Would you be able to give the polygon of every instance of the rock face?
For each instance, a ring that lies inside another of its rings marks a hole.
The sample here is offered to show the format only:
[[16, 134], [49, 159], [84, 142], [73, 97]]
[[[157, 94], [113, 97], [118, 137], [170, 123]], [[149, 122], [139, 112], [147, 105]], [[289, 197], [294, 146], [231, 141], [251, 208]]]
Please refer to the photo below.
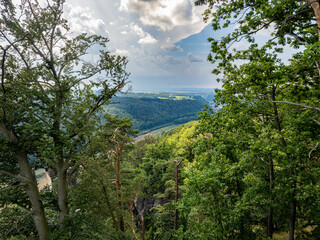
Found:
[[52, 181], [54, 181], [56, 178], [57, 177], [54, 171], [52, 170], [54, 169], [49, 168], [47, 171]]
[[164, 204], [169, 202], [169, 200], [168, 199], [164, 199], [154, 198], [153, 196], [149, 196], [145, 198], [138, 197], [135, 201], [134, 204], [135, 209], [134, 210], [135, 215], [139, 215], [140, 217], [141, 213], [143, 216], [149, 215], [152, 219], [156, 213], [156, 211], [152, 209], [160, 205], [163, 206]]

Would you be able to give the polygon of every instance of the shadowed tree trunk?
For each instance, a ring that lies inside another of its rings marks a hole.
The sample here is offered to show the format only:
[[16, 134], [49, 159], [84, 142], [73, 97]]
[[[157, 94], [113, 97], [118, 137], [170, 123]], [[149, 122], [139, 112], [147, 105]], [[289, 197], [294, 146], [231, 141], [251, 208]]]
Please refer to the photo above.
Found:
[[[293, 192], [291, 196], [290, 205], [289, 224], [289, 240], [294, 240], [295, 225], [296, 217], [296, 207], [295, 192], [294, 190], [296, 186], [295, 180], [292, 185], [293, 191]], [[272, 92], [272, 97], [274, 112], [275, 121], [276, 125], [276, 128], [281, 137], [280, 140], [282, 145], [285, 150], [287, 146], [287, 144], [285, 140], [283, 136], [282, 138], [282, 131], [278, 112], [277, 105], [274, 101], [276, 100], [275, 97], [275, 87], [273, 87]], [[292, 166], [290, 166], [290, 179], [292, 180], [294, 176], [294, 171]], [[289, 155], [286, 151], [286, 156], [288, 164], [292, 165], [292, 160], [291, 160]]]
[[274, 173], [274, 169], [273, 162], [272, 158], [270, 158], [269, 165], [269, 186], [270, 198], [270, 202], [271, 206], [269, 207], [267, 219], [267, 236], [270, 238], [274, 237], [273, 236], [273, 209], [272, 205], [274, 200], [273, 195], [273, 189]]
[[[48, 234], [48, 224], [46, 219], [44, 210], [37, 184], [37, 181], [33, 171], [32, 170], [26, 153], [20, 150], [15, 153], [14, 157], [18, 162], [20, 174], [18, 176], [8, 173], [4, 171], [0, 171], [0, 173], [6, 174], [19, 180], [22, 186], [25, 190], [28, 196], [31, 203], [31, 210], [29, 213], [32, 217], [34, 221], [40, 240], [45, 240]], [[0, 132], [5, 136], [9, 143], [14, 145], [18, 145], [18, 139], [11, 130], [7, 129], [3, 123], [0, 123]]]

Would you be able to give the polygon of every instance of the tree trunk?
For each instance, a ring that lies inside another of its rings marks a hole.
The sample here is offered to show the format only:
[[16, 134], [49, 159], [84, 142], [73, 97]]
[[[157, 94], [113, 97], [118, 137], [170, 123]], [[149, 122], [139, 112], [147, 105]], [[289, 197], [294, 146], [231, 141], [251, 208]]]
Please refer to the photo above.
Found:
[[295, 225], [296, 215], [296, 201], [294, 197], [294, 193], [293, 196], [291, 200], [290, 207], [290, 213], [289, 230], [289, 240], [294, 240]]
[[145, 224], [143, 215], [143, 211], [141, 214], [140, 212], [141, 226], [141, 240], [145, 240]]
[[274, 200], [273, 197], [273, 188], [274, 174], [274, 170], [273, 161], [271, 157], [269, 163], [270, 164], [269, 169], [269, 180], [270, 202], [271, 206], [269, 207], [267, 219], [267, 237], [272, 238], [273, 236], [273, 209], [272, 205]]
[[118, 227], [117, 222], [112, 209], [108, 195], [106, 188], [101, 180], [101, 184], [105, 198], [110, 214], [113, 222], [113, 225], [117, 232], [119, 230]]
[[48, 234], [48, 225], [41, 199], [37, 184], [37, 181], [29, 163], [26, 153], [20, 151], [15, 154], [15, 158], [16, 158], [19, 164], [20, 171], [20, 175], [29, 181], [21, 181], [23, 185], [31, 203], [32, 209], [31, 214], [36, 226], [40, 240], [45, 240]]
[[136, 234], [135, 227], [135, 221], [133, 211], [134, 202], [132, 202], [129, 204], [130, 208], [131, 220], [131, 225], [129, 224], [131, 226], [132, 232], [134, 236], [135, 239], [138, 240], [139, 240]]
[[[45, 240], [48, 234], [49, 228], [40, 196], [35, 175], [31, 168], [27, 155], [24, 151], [17, 151], [14, 156], [18, 163], [21, 177], [19, 179], [27, 194], [31, 203], [31, 215], [35, 223], [38, 234], [40, 240]], [[18, 145], [18, 140], [16, 136], [12, 131], [8, 129], [4, 123], [0, 123], [0, 131], [5, 137], [9, 143], [13, 144]]]
[[318, 31], [318, 38], [320, 42], [320, 5], [319, 1], [313, 0], [301, 0], [305, 2], [306, 2], [312, 6], [316, 19]]
[[178, 181], [179, 177], [178, 174], [178, 170], [179, 164], [177, 164], [175, 170], [175, 178], [176, 182], [175, 183], [175, 199], [174, 216], [174, 231], [177, 231], [178, 229], [178, 211], [177, 207], [178, 197]]
[[64, 223], [65, 218], [69, 215], [69, 210], [67, 200], [68, 191], [67, 176], [67, 170], [63, 163], [60, 163], [58, 167], [57, 168], [58, 188], [58, 203], [60, 211], [59, 213], [59, 217], [60, 227], [63, 228], [65, 224]]
[[[317, 24], [318, 34], [318, 39], [320, 43], [320, 5], [319, 1], [313, 0], [301, 0], [299, 1], [303, 1], [311, 5], [315, 15]], [[320, 76], [320, 65], [318, 61], [316, 61], [316, 63], [319, 73], [319, 78]]]
[[[295, 190], [296, 185], [295, 180], [292, 186], [293, 190], [293, 192], [291, 196], [290, 208], [289, 223], [289, 240], [294, 240], [295, 225], [296, 217], [296, 209]], [[276, 129], [281, 136], [281, 130], [282, 132], [278, 111], [275, 96], [275, 87], [273, 87], [272, 92], [272, 96], [274, 112], [276, 125]], [[290, 179], [293, 179], [294, 175], [294, 172], [289, 154], [286, 152], [287, 161], [290, 166]], [[283, 147], [286, 148], [287, 144], [284, 138], [282, 136], [280, 139]]]
[[121, 181], [121, 167], [120, 162], [121, 158], [120, 153], [121, 151], [119, 147], [117, 145], [117, 153], [118, 151], [116, 158], [116, 184], [118, 193], [117, 195], [118, 199], [119, 211], [119, 225], [120, 231], [124, 232], [125, 230], [123, 212], [122, 214], [123, 208], [122, 194]]

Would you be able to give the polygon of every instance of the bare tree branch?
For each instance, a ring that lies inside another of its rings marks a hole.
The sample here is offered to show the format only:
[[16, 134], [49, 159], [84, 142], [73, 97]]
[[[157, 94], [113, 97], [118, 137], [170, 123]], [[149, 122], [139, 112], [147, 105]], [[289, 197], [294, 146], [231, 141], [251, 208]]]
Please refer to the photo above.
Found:
[[310, 151], [308, 155], [310, 160], [311, 157], [311, 154], [314, 150], [315, 152], [317, 148], [320, 143], [320, 142], [317, 142], [314, 148]]
[[283, 103], [292, 105], [299, 106], [305, 108], [314, 110], [319, 111], [320, 111], [320, 108], [316, 107], [312, 107], [305, 105], [292, 102], [284, 101], [275, 101], [269, 100], [270, 102], [275, 103]]

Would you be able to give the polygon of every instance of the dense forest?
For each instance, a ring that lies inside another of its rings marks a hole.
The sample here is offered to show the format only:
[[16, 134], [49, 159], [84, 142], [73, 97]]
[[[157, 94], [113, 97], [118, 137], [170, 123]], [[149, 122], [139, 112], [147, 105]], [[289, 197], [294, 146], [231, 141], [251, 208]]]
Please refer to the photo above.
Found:
[[[135, 144], [132, 139], [138, 134], [129, 117], [121, 118], [106, 112], [106, 107], [125, 86], [129, 76], [126, 70], [127, 58], [110, 54], [106, 47], [109, 40], [100, 36], [83, 34], [72, 38], [67, 21], [63, 17], [63, 1], [55, 0], [41, 4], [32, 0], [23, 1], [18, 5], [9, 0], [0, 0], [0, 239], [20, 240], [31, 239], [49, 240], [90, 239], [161, 239], [202, 239], [320, 239], [320, 134], [320, 1], [302, 0], [278, 0], [264, 1], [242, 0], [196, 0], [195, 5], [208, 5], [203, 19], [211, 23], [213, 30], [233, 29], [222, 37], [210, 38], [211, 50], [208, 59], [213, 65], [213, 72], [223, 86], [216, 90], [214, 101], [215, 112], [208, 104], [198, 115], [198, 121], [192, 121], [158, 137], [149, 137]], [[150, 112], [161, 113], [160, 101], [177, 104], [188, 102], [195, 110], [199, 107], [194, 99], [140, 99], [135, 100], [144, 106], [151, 100], [154, 104]], [[53, 182], [39, 191], [37, 179], [48, 173]], [[86, 57], [90, 48], [99, 49], [99, 58], [91, 63]], [[257, 33], [267, 29], [271, 32], [271, 38], [257, 41]], [[230, 50], [230, 45], [245, 40], [247, 48]], [[126, 101], [125, 108], [133, 108], [125, 96], [118, 101]], [[145, 110], [136, 108], [133, 113], [143, 116]], [[40, 169], [46, 169], [44, 174], [35, 173]]]
[[[197, 119], [198, 114], [204, 107], [207, 102], [200, 96], [166, 96], [166, 94], [161, 94], [158, 98], [153, 97], [148, 94], [134, 94], [134, 96], [126, 96], [116, 97], [111, 100], [111, 104], [105, 107], [106, 112], [112, 115], [117, 115], [121, 118], [126, 117], [130, 117], [133, 124], [133, 128], [138, 129], [140, 133], [147, 132], [155, 128], [168, 125], [182, 124]], [[145, 97], [138, 97], [135, 95], [142, 95]]]

